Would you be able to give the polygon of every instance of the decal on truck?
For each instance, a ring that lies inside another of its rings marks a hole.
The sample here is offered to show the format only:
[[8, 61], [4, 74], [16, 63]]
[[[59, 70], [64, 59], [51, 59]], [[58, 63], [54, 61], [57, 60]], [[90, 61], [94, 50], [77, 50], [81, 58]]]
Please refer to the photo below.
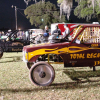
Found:
[[89, 53], [85, 54], [70, 54], [70, 58], [73, 59], [78, 59], [91, 58], [100, 58], [100, 53]]

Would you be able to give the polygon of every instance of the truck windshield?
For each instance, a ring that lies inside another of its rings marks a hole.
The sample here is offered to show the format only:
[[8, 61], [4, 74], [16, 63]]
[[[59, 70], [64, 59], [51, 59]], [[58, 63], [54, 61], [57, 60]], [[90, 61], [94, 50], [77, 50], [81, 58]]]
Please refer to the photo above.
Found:
[[72, 30], [71, 31], [65, 38], [66, 39], [70, 42], [71, 41], [75, 38], [76, 35], [82, 30], [83, 26], [81, 25], [79, 25]]

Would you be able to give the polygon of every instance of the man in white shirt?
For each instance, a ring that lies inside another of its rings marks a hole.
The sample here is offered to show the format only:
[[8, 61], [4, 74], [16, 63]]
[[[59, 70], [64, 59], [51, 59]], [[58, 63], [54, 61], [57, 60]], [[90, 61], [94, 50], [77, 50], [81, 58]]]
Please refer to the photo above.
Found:
[[64, 24], [65, 31], [63, 33], [63, 38], [64, 36], [65, 38], [66, 34], [67, 36], [70, 31], [67, 24]]

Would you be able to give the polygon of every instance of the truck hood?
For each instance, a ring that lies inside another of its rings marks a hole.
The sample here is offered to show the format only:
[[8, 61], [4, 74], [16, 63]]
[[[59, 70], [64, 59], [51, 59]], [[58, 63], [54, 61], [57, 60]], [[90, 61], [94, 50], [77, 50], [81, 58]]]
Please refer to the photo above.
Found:
[[23, 51], [30, 52], [41, 49], [46, 49], [44, 50], [48, 49], [50, 51], [54, 50], [57, 49], [55, 50], [63, 48], [68, 47], [68, 44], [70, 43], [65, 42], [63, 43], [57, 43], [51, 44], [53, 43], [48, 43], [34, 44], [26, 46], [23, 47]]

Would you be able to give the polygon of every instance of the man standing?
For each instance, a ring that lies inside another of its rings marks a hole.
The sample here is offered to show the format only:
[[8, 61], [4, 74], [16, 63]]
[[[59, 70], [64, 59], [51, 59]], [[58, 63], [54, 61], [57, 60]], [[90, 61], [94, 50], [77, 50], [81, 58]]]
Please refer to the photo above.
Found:
[[46, 24], [44, 31], [44, 33], [49, 33], [48, 26]]
[[61, 31], [58, 26], [57, 24], [55, 27], [55, 29], [52, 33], [52, 35], [56, 35], [58, 39], [59, 35], [61, 35]]
[[43, 37], [41, 38], [43, 38], [41, 42], [45, 42], [43, 43], [48, 42], [49, 33], [48, 26], [46, 24], [44, 31]]
[[67, 36], [70, 31], [67, 24], [64, 25], [65, 31], [63, 33], [63, 38], [64, 36], [65, 38], [66, 34]]
[[59, 36], [61, 35], [61, 31], [58, 26], [57, 24], [55, 27], [55, 29], [52, 33], [50, 37], [48, 39], [50, 43], [55, 43], [59, 41]]

